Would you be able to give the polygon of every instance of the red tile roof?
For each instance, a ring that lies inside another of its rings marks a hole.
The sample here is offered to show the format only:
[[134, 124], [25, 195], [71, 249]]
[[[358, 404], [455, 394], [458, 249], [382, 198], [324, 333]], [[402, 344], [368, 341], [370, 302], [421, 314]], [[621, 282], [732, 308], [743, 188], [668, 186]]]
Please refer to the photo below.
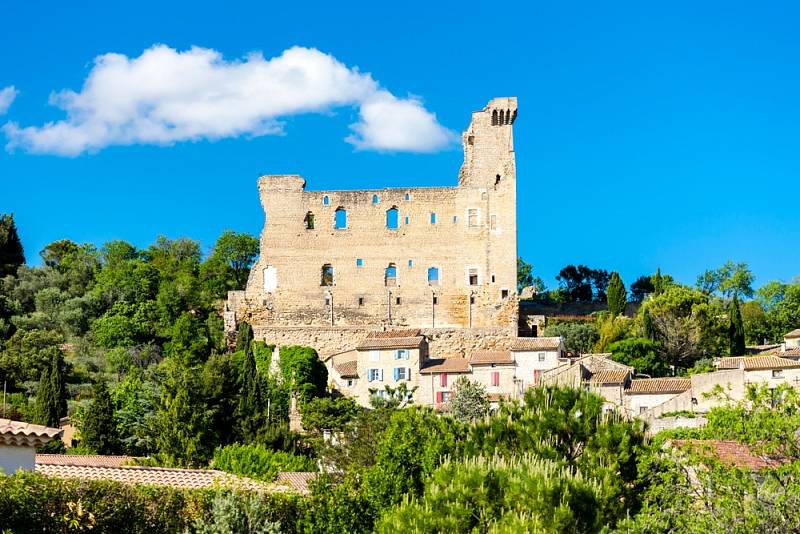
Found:
[[421, 336], [417, 336], [415, 337], [400, 337], [368, 338], [364, 339], [356, 348], [356, 350], [392, 349], [401, 348], [419, 348], [425, 339]]
[[558, 350], [561, 346], [561, 337], [517, 337], [512, 341], [511, 350], [516, 351], [550, 350]]
[[339, 375], [343, 378], [358, 378], [357, 367], [357, 360], [349, 360], [351, 361], [346, 361], [339, 364], [334, 364], [334, 368]]
[[459, 357], [449, 357], [451, 358], [439, 359], [431, 359], [426, 362], [420, 371], [421, 374], [446, 373], [466, 373], [470, 371], [469, 361], [467, 359]]
[[514, 364], [514, 359], [509, 351], [477, 351], [471, 354], [470, 361], [469, 361], [471, 365], [497, 364]]
[[698, 452], [705, 455], [713, 455], [721, 462], [727, 466], [755, 470], [779, 466], [788, 462], [785, 458], [767, 456], [758, 454], [754, 449], [747, 445], [733, 441], [719, 440], [673, 440], [672, 445], [676, 447], [690, 449], [694, 452]]
[[418, 329], [392, 329], [388, 330], [373, 331], [367, 334], [367, 339], [403, 338], [414, 337], [420, 336], [420, 330]]
[[49, 476], [70, 479], [97, 480], [110, 480], [130, 484], [165, 486], [189, 489], [213, 487], [217, 486], [236, 487], [244, 489], [263, 489], [265, 484], [249, 479], [214, 470], [203, 470], [145, 467], [112, 467], [98, 466], [41, 464], [37, 462], [35, 468], [36, 472]]
[[79, 455], [57, 454], [36, 454], [35, 464], [48, 465], [63, 465], [76, 466], [99, 467], [120, 467], [130, 463], [133, 457], [127, 456], [99, 455]]
[[0, 444], [22, 446], [36, 446], [45, 444], [61, 435], [62, 429], [48, 427], [29, 423], [0, 418]]
[[295, 491], [302, 494], [310, 494], [309, 483], [318, 476], [318, 472], [280, 472], [276, 479], [275, 484], [284, 488]]
[[630, 387], [626, 390], [626, 394], [658, 394], [681, 393], [691, 388], [691, 379], [687, 378], [671, 377], [663, 377], [665, 378], [633, 379], [630, 384]]
[[614, 370], [602, 370], [592, 375], [588, 382], [603, 384], [622, 384], [631, 373], [629, 370], [620, 370], [616, 369]]
[[800, 368], [800, 362], [786, 358], [774, 356], [757, 356], [753, 357], [744, 358], [739, 362], [745, 370], [758, 370], [779, 369]]

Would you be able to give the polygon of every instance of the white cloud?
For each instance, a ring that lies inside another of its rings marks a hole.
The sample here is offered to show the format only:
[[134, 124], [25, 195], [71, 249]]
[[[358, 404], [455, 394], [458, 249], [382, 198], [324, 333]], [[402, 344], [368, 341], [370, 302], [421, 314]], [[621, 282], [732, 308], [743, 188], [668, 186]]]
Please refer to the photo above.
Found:
[[7, 149], [21, 148], [32, 152], [73, 156], [88, 151], [96, 151], [110, 145], [147, 144], [168, 144], [180, 141], [280, 134], [284, 131], [281, 118], [302, 113], [325, 112], [340, 106], [360, 107], [360, 122], [350, 126], [355, 133], [346, 139], [358, 148], [394, 151], [433, 151], [446, 147], [455, 137], [416, 98], [399, 99], [381, 87], [369, 74], [360, 72], [315, 49], [294, 47], [271, 59], [265, 59], [261, 53], [253, 53], [239, 61], [226, 61], [218, 51], [196, 47], [182, 53], [164, 45], [155, 45], [136, 58], [110, 53], [98, 57], [80, 92], [65, 90], [51, 95], [50, 103], [66, 111], [66, 119], [37, 126], [21, 127], [15, 123], [6, 123], [2, 128], [8, 138]]
[[0, 115], [6, 114], [6, 112], [13, 102], [18, 94], [18, 92], [14, 86], [9, 86], [4, 88], [0, 89]]

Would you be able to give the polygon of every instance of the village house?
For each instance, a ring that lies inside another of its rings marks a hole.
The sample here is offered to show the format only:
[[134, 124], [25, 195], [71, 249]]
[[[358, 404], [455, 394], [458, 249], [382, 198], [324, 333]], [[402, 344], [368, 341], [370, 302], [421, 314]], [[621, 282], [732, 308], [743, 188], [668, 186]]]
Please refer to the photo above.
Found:
[[4, 419], [0, 419], [0, 473], [7, 474], [12, 474], [20, 470], [33, 471], [35, 467], [36, 447], [47, 443], [61, 435], [63, 430], [34, 424]]

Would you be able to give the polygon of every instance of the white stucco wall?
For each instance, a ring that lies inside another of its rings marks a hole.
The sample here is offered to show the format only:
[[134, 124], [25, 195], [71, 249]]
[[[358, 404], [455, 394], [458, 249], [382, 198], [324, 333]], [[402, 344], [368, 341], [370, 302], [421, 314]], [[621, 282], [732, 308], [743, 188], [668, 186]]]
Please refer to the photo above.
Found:
[[19, 468], [26, 470], [33, 471], [35, 467], [35, 447], [0, 444], [0, 470], [4, 474], [14, 474]]
[[[523, 387], [527, 388], [535, 385], [534, 380], [535, 374], [541, 376], [541, 371], [552, 369], [558, 366], [560, 363], [558, 359], [561, 351], [552, 351], [540, 350], [536, 351], [512, 351], [517, 366], [516, 377], [523, 381]], [[544, 361], [539, 361], [540, 353], [544, 356]], [[538, 370], [538, 373], [533, 372]]]

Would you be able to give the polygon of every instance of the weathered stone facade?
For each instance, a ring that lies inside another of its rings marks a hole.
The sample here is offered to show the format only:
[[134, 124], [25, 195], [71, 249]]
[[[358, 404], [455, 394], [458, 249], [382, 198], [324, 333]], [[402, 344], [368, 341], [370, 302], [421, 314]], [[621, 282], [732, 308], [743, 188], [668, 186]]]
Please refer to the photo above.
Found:
[[434, 356], [464, 355], [472, 349], [496, 348], [486, 337], [496, 337], [501, 346], [517, 333], [518, 303], [516, 296], [516, 182], [512, 127], [517, 114], [516, 98], [494, 98], [485, 109], [473, 113], [469, 127], [463, 134], [464, 160], [456, 186], [345, 191], [305, 191], [306, 180], [296, 175], [261, 176], [258, 185], [265, 216], [259, 259], [252, 269], [245, 292], [232, 292], [226, 307], [226, 327], [244, 319], [253, 325], [256, 337], [278, 344], [301, 344], [313, 346], [323, 355], [352, 350], [367, 332], [384, 327], [424, 327]]

